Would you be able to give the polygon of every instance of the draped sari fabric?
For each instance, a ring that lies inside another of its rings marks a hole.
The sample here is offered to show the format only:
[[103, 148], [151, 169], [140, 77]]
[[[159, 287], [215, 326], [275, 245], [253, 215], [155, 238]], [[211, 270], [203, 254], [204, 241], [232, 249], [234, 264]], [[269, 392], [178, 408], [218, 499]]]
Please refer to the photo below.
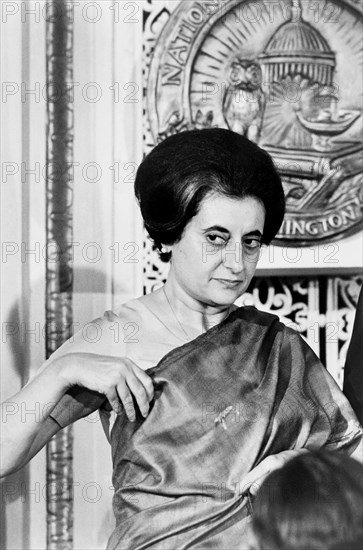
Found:
[[155, 394], [151, 410], [146, 419], [139, 416], [133, 424], [123, 414], [117, 417], [111, 432], [114, 494], [113, 506], [116, 519], [116, 528], [109, 540], [108, 550], [136, 550], [153, 549], [164, 550], [197, 548], [246, 549], [246, 526], [248, 522], [248, 502], [241, 481], [247, 473], [267, 456], [289, 449], [324, 447], [352, 452], [361, 438], [362, 430], [349, 404], [331, 377], [309, 347], [299, 335], [279, 322], [276, 316], [246, 306], [235, 311], [222, 323], [194, 340], [168, 353], [156, 367], [147, 371], [154, 381]]

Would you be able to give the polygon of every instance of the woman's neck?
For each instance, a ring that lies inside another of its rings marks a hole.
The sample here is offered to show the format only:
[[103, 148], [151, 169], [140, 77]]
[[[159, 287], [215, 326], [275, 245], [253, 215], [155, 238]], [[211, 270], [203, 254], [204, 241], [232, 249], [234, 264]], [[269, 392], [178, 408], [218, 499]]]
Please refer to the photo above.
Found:
[[198, 332], [200, 334], [223, 321], [237, 306], [231, 305], [216, 305], [206, 304], [196, 299], [190, 295], [175, 281], [173, 277], [169, 277], [163, 289], [172, 311], [181, 325], [189, 328], [194, 334]]

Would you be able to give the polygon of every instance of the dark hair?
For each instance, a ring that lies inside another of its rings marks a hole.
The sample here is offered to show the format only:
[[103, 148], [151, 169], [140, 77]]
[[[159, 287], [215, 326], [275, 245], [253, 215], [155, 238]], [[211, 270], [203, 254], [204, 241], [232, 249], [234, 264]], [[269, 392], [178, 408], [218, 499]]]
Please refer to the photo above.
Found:
[[261, 486], [253, 505], [252, 528], [259, 550], [319, 550], [352, 550], [362, 546], [363, 538], [363, 465], [343, 453], [324, 451], [317, 451], [301, 455], [291, 460], [282, 468], [271, 473]]
[[268, 153], [241, 135], [226, 129], [214, 128], [208, 129], [186, 131], [169, 137], [159, 144], [148, 154], [140, 165], [136, 174], [135, 191], [147, 231], [160, 250], [162, 244], [173, 244], [180, 239], [187, 224], [198, 212], [202, 200], [208, 193], [216, 193], [233, 198], [255, 197], [261, 201], [266, 211], [266, 217], [262, 242], [268, 244], [275, 236], [283, 220], [285, 206], [284, 195], [281, 181], [273, 162]]

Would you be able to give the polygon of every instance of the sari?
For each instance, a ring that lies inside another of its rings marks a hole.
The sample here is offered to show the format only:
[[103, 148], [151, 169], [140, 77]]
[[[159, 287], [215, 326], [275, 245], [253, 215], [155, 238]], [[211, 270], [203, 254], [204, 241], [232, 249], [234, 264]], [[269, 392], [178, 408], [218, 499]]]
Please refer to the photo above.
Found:
[[[109, 540], [107, 550], [226, 549], [246, 549], [247, 526], [249, 521], [249, 499], [240, 483], [246, 474], [268, 456], [290, 449], [340, 449], [350, 453], [356, 448], [362, 435], [362, 430], [348, 402], [332, 378], [300, 335], [282, 324], [276, 316], [260, 312], [251, 306], [236, 310], [225, 320], [194, 340], [171, 351], [154, 367], [146, 371], [152, 378], [155, 391], [151, 409], [146, 419], [139, 414], [135, 422], [129, 422], [125, 414], [117, 416], [111, 432], [114, 495], [113, 507], [117, 525]], [[89, 412], [101, 406], [105, 397], [75, 387], [67, 398], [77, 400]], [[57, 413], [51, 414], [57, 421]]]

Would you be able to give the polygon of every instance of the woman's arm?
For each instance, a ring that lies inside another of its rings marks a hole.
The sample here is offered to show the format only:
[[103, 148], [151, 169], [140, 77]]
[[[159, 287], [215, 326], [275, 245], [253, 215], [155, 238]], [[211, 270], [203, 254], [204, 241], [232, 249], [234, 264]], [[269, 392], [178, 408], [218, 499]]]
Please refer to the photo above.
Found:
[[[243, 489], [243, 493], [249, 491], [252, 495], [256, 494], [260, 486], [267, 476], [273, 471], [282, 467], [290, 460], [301, 453], [307, 452], [307, 449], [300, 449], [298, 450], [289, 450], [273, 455], [266, 457], [259, 465], [252, 469], [242, 481], [241, 486]], [[350, 456], [359, 462], [363, 464], [363, 440], [361, 440], [356, 448]]]
[[31, 459], [50, 439], [60, 428], [57, 423], [50, 419], [49, 415], [69, 386], [61, 375], [61, 363], [54, 362], [25, 386], [16, 394], [1, 404], [1, 454], [0, 477], [7, 475], [19, 469]]
[[[60, 428], [50, 415], [65, 393], [70, 387], [78, 385], [105, 395], [116, 413], [120, 413], [123, 405], [127, 415], [132, 422], [135, 418], [135, 413], [132, 396], [134, 396], [140, 410], [145, 417], [148, 413], [149, 403], [153, 396], [153, 386], [150, 377], [129, 359], [113, 357], [81, 352], [82, 353], [72, 353], [58, 357], [52, 361], [44, 368], [19, 392], [4, 402], [1, 407], [1, 458], [0, 477], [10, 474], [23, 466], [43, 447]], [[70, 413], [71, 422], [81, 417], [73, 418]]]

